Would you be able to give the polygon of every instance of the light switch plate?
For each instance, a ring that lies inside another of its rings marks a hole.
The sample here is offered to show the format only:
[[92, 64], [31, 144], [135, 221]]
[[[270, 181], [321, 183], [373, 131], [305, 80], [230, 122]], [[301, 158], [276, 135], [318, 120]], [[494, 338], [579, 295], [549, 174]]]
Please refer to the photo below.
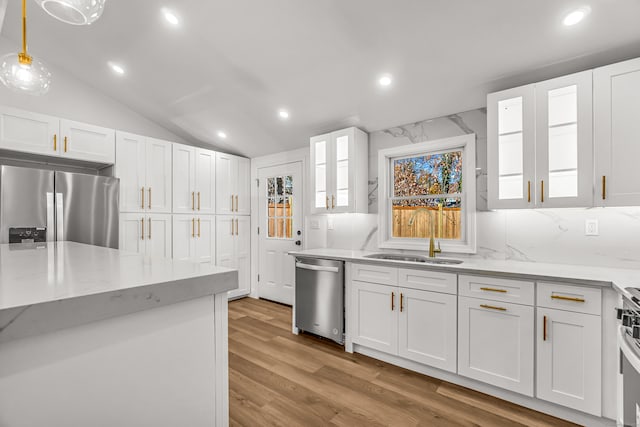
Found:
[[310, 223], [310, 228], [316, 230], [320, 228], [319, 223], [320, 222], [316, 219], [317, 220], [311, 220]]
[[585, 235], [588, 236], [597, 236], [599, 235], [598, 224], [598, 220], [596, 219], [588, 219], [586, 220], [585, 221]]
[[333, 230], [334, 228], [334, 222], [332, 217], [330, 216], [328, 216], [327, 221], [327, 229], [329, 230]]

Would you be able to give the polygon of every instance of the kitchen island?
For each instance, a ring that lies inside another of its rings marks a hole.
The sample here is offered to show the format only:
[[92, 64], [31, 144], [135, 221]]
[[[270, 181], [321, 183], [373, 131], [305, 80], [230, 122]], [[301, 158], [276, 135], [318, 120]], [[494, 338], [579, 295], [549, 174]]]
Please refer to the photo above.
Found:
[[111, 249], [69, 242], [54, 242], [43, 244], [0, 245], [0, 426], [169, 426], [174, 425], [207, 426], [228, 424], [227, 300], [227, 291], [237, 288], [237, 271], [209, 265], [142, 256]]

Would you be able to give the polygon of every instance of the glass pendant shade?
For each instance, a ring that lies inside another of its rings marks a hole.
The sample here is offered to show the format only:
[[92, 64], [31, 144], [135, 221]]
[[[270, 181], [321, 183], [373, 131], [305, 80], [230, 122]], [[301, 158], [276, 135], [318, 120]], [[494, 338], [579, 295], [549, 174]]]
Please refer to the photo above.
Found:
[[48, 92], [51, 84], [51, 74], [43, 63], [35, 58], [31, 58], [30, 64], [20, 60], [20, 54], [16, 53], [10, 53], [0, 58], [0, 80], [3, 84], [11, 89], [24, 93], [35, 95], [42, 95]]
[[103, 12], [106, 0], [35, 0], [37, 4], [41, 6], [48, 14], [61, 21], [74, 25], [89, 25], [99, 19]]

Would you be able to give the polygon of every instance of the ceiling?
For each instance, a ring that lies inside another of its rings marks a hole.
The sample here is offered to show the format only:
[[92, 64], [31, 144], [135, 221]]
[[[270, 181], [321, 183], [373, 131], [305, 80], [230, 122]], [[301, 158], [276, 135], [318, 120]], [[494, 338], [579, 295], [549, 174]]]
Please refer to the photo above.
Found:
[[[484, 106], [489, 91], [640, 55], [640, 0], [534, 0], [524, 1], [502, 0], [322, 0], [189, 0], [108, 0], [102, 18], [89, 27], [75, 27], [56, 21], [29, 0], [29, 48], [34, 55], [63, 69], [187, 140], [252, 157], [307, 146], [309, 136], [352, 125], [371, 131]], [[20, 45], [20, 1], [11, 0], [0, 33]], [[593, 8], [586, 20], [573, 28], [560, 24], [566, 12], [586, 4]], [[159, 8], [168, 6], [180, 17], [180, 25], [172, 28], [163, 18]], [[392, 73], [395, 82], [385, 90], [376, 84], [381, 73]], [[127, 74], [118, 77], [106, 66], [109, 60], [122, 64]], [[286, 122], [277, 117], [278, 108], [287, 108], [292, 115]], [[225, 141], [216, 136], [219, 129], [229, 134]]]

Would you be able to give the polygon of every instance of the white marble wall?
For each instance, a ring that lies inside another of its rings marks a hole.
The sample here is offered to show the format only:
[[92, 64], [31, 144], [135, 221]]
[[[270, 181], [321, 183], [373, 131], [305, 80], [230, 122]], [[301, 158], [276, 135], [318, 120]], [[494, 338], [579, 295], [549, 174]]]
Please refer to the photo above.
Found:
[[[504, 259], [539, 262], [575, 264], [628, 268], [640, 268], [640, 207], [622, 208], [586, 208], [488, 211], [486, 201], [486, 110], [480, 109], [394, 128], [370, 134], [369, 173], [370, 187], [369, 214], [341, 214], [307, 218], [307, 225], [317, 217], [319, 227], [307, 240], [307, 248], [325, 247], [360, 250], [377, 250], [377, 156], [380, 149], [476, 132], [477, 138], [477, 201], [477, 253], [471, 257], [500, 260]], [[588, 218], [599, 220], [599, 236], [585, 236], [585, 222]], [[467, 255], [454, 255], [460, 258]]]

